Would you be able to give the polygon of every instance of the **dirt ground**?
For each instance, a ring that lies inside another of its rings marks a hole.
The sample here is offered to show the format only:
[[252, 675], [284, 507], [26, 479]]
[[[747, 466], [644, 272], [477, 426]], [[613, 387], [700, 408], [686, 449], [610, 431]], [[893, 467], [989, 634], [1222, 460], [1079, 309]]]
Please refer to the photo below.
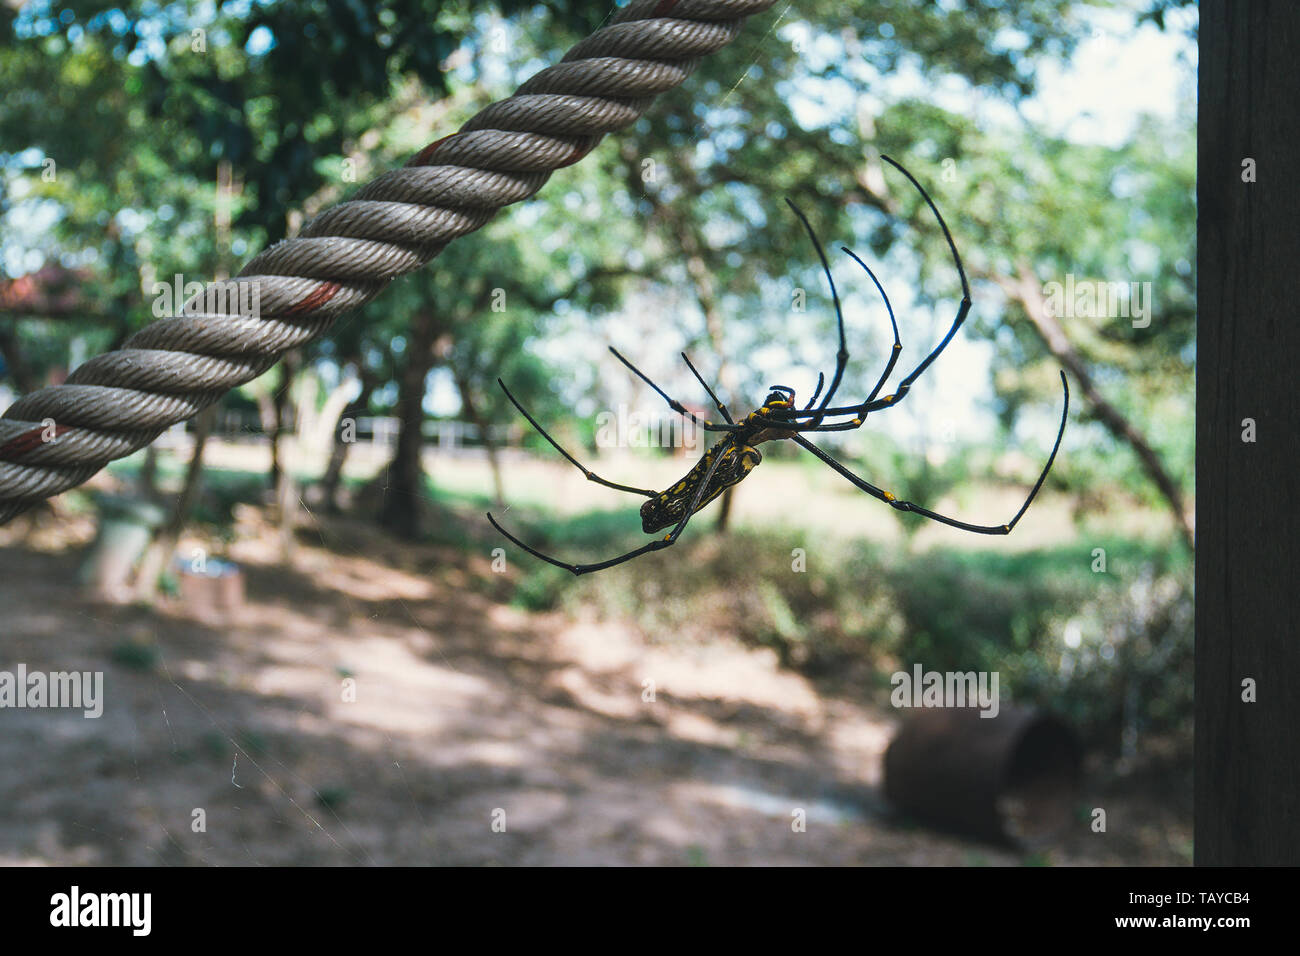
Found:
[[[911, 826], [892, 815], [878, 793], [882, 755], [896, 724], [885, 695], [833, 696], [777, 665], [773, 654], [727, 640], [686, 645], [612, 622], [521, 612], [505, 602], [509, 584], [482, 562], [440, 548], [400, 545], [359, 523], [335, 520], [306, 530], [288, 562], [258, 512], [248, 509], [230, 555], [245, 569], [247, 601], [236, 614], [204, 618], [175, 598], [152, 607], [113, 605], [92, 599], [75, 583], [81, 552], [92, 531], [84, 518], [45, 529], [0, 528], [0, 669], [105, 671], [106, 705], [101, 719], [58, 710], [0, 710], [0, 864], [169, 865], [569, 864], [842, 865], [1187, 864], [1190, 860], [1190, 799], [1092, 761], [1084, 802], [1108, 808], [1108, 833], [1092, 834], [1083, 822], [1064, 845], [1032, 856]], [[791, 828], [795, 809], [806, 811], [806, 831]], [[348, 680], [355, 680], [355, 701], [344, 700]]]

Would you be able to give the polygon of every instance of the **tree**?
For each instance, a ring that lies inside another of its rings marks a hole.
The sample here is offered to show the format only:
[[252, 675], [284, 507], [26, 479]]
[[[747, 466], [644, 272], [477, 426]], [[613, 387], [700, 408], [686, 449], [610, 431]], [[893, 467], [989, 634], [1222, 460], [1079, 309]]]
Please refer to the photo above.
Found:
[[[326, 0], [247, 7], [192, 2], [168, 5], [87, 1], [46, 8], [0, 9], [0, 80], [22, 92], [0, 108], [0, 134], [26, 148], [4, 164], [18, 174], [19, 200], [54, 203], [60, 215], [48, 238], [21, 237], [48, 255], [92, 257], [116, 326], [90, 343], [95, 350], [108, 348], [152, 316], [131, 310], [142, 288], [149, 291], [158, 277], [210, 278], [230, 247], [216, 249], [211, 229], [212, 191], [206, 188], [222, 166], [245, 188], [231, 230], [236, 254], [282, 237], [302, 223], [299, 210], [341, 193], [339, 167], [325, 159], [347, 152], [362, 136], [395, 119], [393, 104], [450, 93], [450, 56], [460, 45], [476, 8], [467, 3], [390, 0], [368, 5]], [[545, 19], [569, 34], [595, 27], [591, 5], [559, 2]], [[408, 393], [424, 384], [419, 367], [433, 328], [427, 309], [412, 330], [414, 359], [407, 371]], [[29, 349], [11, 333], [0, 338], [11, 358], [6, 364], [29, 387], [38, 374], [13, 357]], [[532, 3], [504, 0], [496, 6], [510, 16], [533, 10]], [[61, 168], [60, 174], [31, 187], [34, 172]], [[94, 101], [98, 120], [86, 134], [85, 105]], [[0, 197], [0, 214], [12, 209], [8, 189]], [[408, 416], [421, 403], [407, 394]], [[280, 395], [287, 396], [291, 375], [285, 375]]]

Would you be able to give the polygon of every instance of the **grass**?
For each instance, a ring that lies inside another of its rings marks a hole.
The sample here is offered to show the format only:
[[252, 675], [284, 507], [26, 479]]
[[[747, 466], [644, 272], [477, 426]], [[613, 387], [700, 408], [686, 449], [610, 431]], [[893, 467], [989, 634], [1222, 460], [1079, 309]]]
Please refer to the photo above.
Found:
[[[1191, 563], [1184, 551], [1161, 542], [1115, 536], [1071, 541], [1025, 551], [1004, 551], [995, 542], [980, 550], [907, 550], [779, 526], [739, 529], [724, 536], [698, 532], [669, 550], [582, 579], [514, 552], [515, 605], [530, 610], [564, 609], [635, 622], [650, 640], [687, 642], [726, 634], [775, 651], [782, 664], [863, 692], [888, 688], [889, 672], [918, 663], [936, 671], [998, 671], [1002, 694], [1060, 712], [1096, 740], [1115, 747], [1124, 728], [1186, 734], [1191, 714]], [[530, 517], [515, 511], [515, 529], [537, 547], [562, 556], [614, 555], [643, 542], [634, 512], [594, 512], [568, 517]], [[1098, 571], [1097, 548], [1105, 550], [1106, 571]]]
[[[1124, 730], [1186, 732], [1191, 714], [1191, 561], [1182, 548], [1164, 541], [1114, 534], [1072, 538], [1021, 550], [1007, 548], [1002, 537], [965, 543], [966, 548], [918, 547], [918, 538], [875, 544], [859, 532], [841, 535], [788, 523], [743, 524], [722, 537], [713, 532], [712, 511], [673, 548], [582, 579], [525, 555], [490, 531], [481, 516], [493, 503], [484, 489], [448, 488], [428, 480], [425, 493], [433, 542], [482, 555], [484, 546], [505, 547], [513, 606], [529, 611], [562, 610], [633, 622], [652, 640], [690, 642], [726, 635], [773, 650], [783, 664], [859, 693], [887, 691], [891, 671], [921, 663], [927, 670], [998, 671], [1003, 695], [1060, 712], [1098, 740], [1114, 746]], [[566, 513], [515, 503], [506, 519], [513, 531], [543, 551], [578, 561], [618, 555], [645, 542], [636, 507]], [[256, 471], [209, 469], [199, 521], [227, 529], [237, 502], [261, 503], [266, 478]], [[121, 661], [126, 666], [148, 666], [148, 661]]]

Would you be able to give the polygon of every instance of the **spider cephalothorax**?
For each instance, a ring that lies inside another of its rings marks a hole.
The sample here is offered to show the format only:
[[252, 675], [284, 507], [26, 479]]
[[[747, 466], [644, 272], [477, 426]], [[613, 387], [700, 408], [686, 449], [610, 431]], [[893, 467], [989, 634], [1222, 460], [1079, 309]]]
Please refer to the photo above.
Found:
[[499, 381], [508, 398], [547, 441], [590, 480], [613, 489], [646, 496], [647, 500], [640, 509], [643, 531], [654, 534], [672, 525], [672, 532], [616, 558], [592, 564], [569, 564], [539, 552], [502, 528], [490, 512], [487, 516], [493, 527], [533, 556], [579, 575], [607, 568], [675, 543], [691, 517], [729, 488], [744, 479], [763, 459], [756, 446], [770, 440], [792, 440], [863, 491], [895, 507], [968, 532], [993, 535], [1008, 534], [1025, 513], [1044, 482], [1059, 449], [1068, 415], [1069, 389], [1063, 372], [1064, 409], [1054, 446], [1043, 469], [1019, 511], [1006, 524], [989, 526], [972, 524], [954, 519], [902, 499], [854, 474], [803, 434], [858, 429], [871, 413], [892, 407], [904, 398], [915, 381], [941, 353], [963, 323], [971, 305], [968, 280], [948, 227], [927, 192], [904, 167], [885, 156], [917, 189], [937, 219], [960, 276], [963, 295], [956, 318], [945, 336], [930, 354], [900, 382], [894, 393], [876, 398], [894, 368], [902, 348], [897, 323], [887, 295], [872, 270], [847, 247], [841, 248], [867, 272], [884, 300], [895, 338], [887, 365], [867, 398], [858, 405], [831, 406], [849, 358], [840, 303], [825, 254], [805, 215], [790, 200], [786, 200], [810, 236], [828, 279], [836, 312], [839, 341], [835, 370], [820, 404], [816, 404], [826, 380], [821, 374], [812, 397], [802, 409], [796, 406], [794, 389], [774, 384], [762, 405], [737, 423], [684, 353], [682, 357], [721, 415], [723, 423], [704, 422], [661, 389], [614, 348], [613, 354], [666, 401], [671, 408], [706, 430], [724, 433], [681, 480], [662, 492], [613, 483], [588, 470], [556, 442]]

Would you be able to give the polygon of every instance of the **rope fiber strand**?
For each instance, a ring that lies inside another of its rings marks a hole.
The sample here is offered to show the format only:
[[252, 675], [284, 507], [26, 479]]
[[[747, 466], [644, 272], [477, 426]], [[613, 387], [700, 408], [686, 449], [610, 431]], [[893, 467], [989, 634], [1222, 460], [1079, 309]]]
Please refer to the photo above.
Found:
[[[320, 213], [295, 236], [263, 250], [228, 283], [212, 283], [186, 303], [176, 318], [157, 320], [129, 338], [120, 348], [79, 365], [62, 385], [44, 388], [20, 398], [0, 418], [0, 525], [39, 502], [83, 483], [109, 463], [145, 447], [166, 429], [217, 402], [226, 392], [265, 373], [289, 350], [311, 342], [327, 331], [335, 318], [375, 298], [392, 279], [426, 265], [452, 240], [483, 227], [500, 208], [536, 195], [553, 171], [582, 160], [606, 134], [630, 125], [646, 111], [656, 96], [683, 83], [701, 59], [732, 42], [746, 17], [768, 10], [776, 0], [631, 0], [607, 24], [572, 48], [559, 63], [532, 76], [510, 98], [488, 105], [454, 134], [429, 144], [402, 167], [379, 176], [349, 199]], [[255, 316], [239, 306], [256, 301]]]

